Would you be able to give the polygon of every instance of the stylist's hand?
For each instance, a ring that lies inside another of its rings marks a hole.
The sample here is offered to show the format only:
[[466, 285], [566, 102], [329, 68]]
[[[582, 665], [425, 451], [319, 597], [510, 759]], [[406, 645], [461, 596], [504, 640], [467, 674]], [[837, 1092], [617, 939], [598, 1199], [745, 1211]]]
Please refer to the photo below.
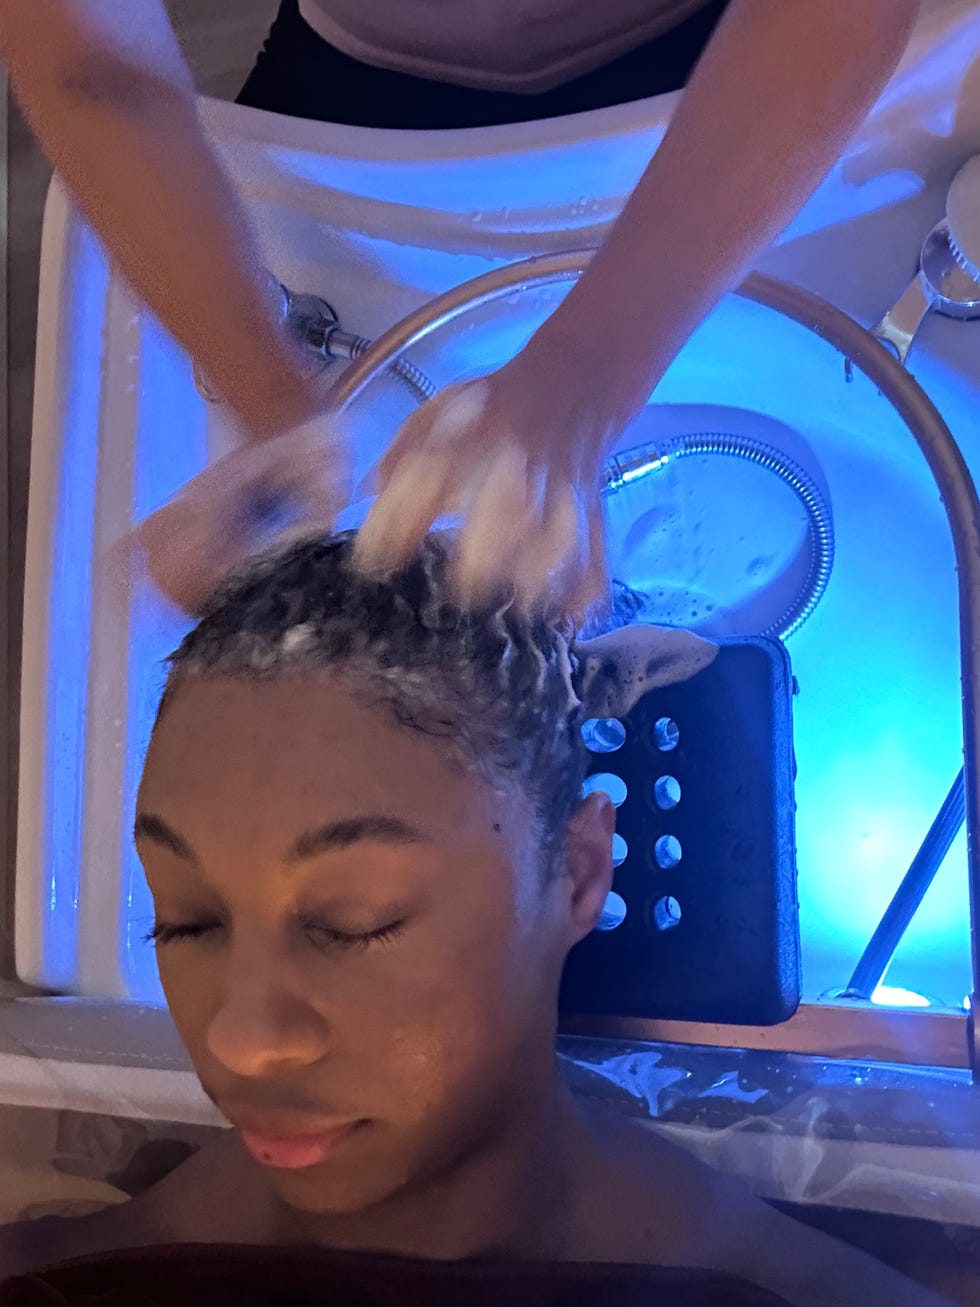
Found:
[[544, 367], [528, 350], [484, 379], [448, 387], [411, 416], [374, 470], [378, 497], [356, 540], [355, 561], [367, 574], [384, 579], [408, 562], [437, 516], [463, 515], [453, 577], [459, 603], [466, 607], [478, 605], [514, 588], [516, 602], [526, 611], [581, 620], [593, 602], [608, 592], [599, 477], [611, 434], [591, 412], [586, 377], [570, 378], [566, 368]]
[[144, 521], [122, 546], [128, 552], [136, 547], [153, 582], [164, 595], [190, 616], [199, 616], [218, 587], [231, 573], [274, 543], [278, 549], [292, 540], [330, 531], [335, 517], [349, 503], [351, 474], [347, 443], [336, 419], [328, 413], [312, 419], [284, 435], [244, 445], [217, 462], [187, 484], [176, 497]]

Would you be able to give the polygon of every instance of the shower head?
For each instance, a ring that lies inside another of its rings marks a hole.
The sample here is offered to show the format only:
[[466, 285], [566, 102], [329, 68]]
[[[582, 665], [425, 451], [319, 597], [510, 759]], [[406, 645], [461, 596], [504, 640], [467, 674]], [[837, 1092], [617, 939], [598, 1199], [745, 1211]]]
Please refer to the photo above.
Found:
[[967, 161], [956, 174], [948, 193], [946, 214], [949, 231], [949, 244], [957, 263], [973, 280], [980, 281], [980, 153]]

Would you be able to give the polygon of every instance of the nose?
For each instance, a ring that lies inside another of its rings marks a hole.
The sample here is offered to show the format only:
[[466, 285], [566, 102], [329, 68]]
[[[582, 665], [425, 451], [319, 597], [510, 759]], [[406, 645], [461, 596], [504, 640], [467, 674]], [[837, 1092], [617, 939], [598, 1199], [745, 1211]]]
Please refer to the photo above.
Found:
[[288, 985], [286, 964], [268, 955], [265, 962], [254, 958], [229, 967], [225, 977], [223, 991], [208, 1023], [207, 1042], [209, 1052], [230, 1072], [244, 1079], [269, 1075], [272, 1067], [313, 1065], [329, 1052], [331, 1040], [326, 1018], [303, 997]]

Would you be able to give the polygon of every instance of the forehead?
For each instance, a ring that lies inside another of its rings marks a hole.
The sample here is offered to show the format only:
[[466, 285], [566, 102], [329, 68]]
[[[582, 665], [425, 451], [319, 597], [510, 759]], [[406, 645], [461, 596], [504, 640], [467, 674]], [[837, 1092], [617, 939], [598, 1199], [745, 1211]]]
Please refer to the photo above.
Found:
[[354, 812], [388, 812], [423, 821], [435, 839], [445, 839], [491, 825], [514, 809], [514, 796], [505, 799], [448, 749], [447, 741], [400, 724], [384, 707], [364, 707], [336, 680], [323, 673], [303, 673], [265, 681], [242, 678], [190, 678], [177, 688], [151, 740], [141, 787], [140, 806], [177, 821], [199, 821], [257, 839], [270, 832], [283, 839], [301, 828]]

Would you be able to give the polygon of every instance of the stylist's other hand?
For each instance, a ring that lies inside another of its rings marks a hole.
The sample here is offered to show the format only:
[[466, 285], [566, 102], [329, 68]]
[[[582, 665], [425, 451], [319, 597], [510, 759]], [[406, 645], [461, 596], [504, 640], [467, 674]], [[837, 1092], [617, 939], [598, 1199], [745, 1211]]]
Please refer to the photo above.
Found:
[[145, 520], [124, 544], [140, 548], [151, 580], [164, 595], [189, 615], [199, 616], [220, 584], [252, 557], [295, 540], [330, 531], [335, 517], [349, 503], [351, 474], [348, 445], [336, 417], [326, 412], [282, 435], [236, 449], [189, 482], [177, 496]]
[[436, 517], [462, 515], [452, 574], [458, 600], [463, 607], [476, 607], [513, 588], [516, 603], [528, 613], [582, 620], [589, 606], [608, 593], [600, 477], [610, 433], [591, 412], [586, 377], [563, 385], [568, 369], [543, 367], [525, 352], [489, 377], [448, 387], [410, 417], [372, 473], [379, 495], [357, 537], [354, 560], [364, 573], [384, 580], [409, 562]]

